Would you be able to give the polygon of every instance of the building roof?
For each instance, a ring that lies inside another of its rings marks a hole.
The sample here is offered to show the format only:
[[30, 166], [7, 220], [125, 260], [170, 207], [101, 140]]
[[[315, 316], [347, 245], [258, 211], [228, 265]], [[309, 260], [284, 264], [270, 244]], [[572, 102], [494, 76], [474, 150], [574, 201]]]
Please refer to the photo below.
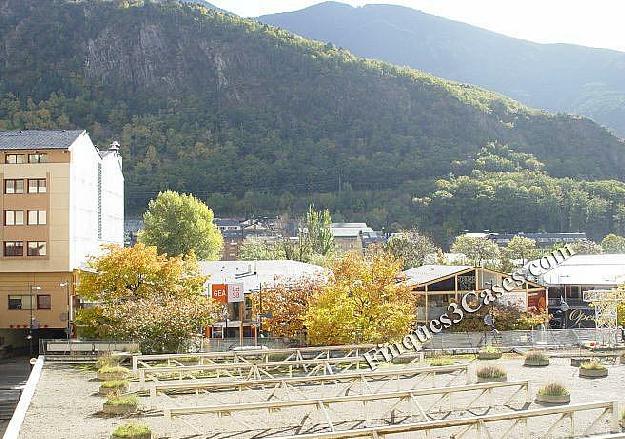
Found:
[[403, 272], [406, 278], [407, 285], [418, 285], [430, 282], [434, 280], [450, 276], [457, 273], [474, 267], [465, 265], [422, 265], [424, 266], [409, 269]]
[[83, 130], [27, 130], [23, 131], [8, 131], [0, 132], [0, 150], [24, 150], [55, 149], [68, 149], [82, 133], [86, 132]]
[[349, 237], [356, 237], [362, 233], [374, 233], [373, 229], [365, 223], [331, 223], [331, 232], [333, 236], [338, 238]]
[[288, 284], [303, 279], [320, 277], [325, 279], [326, 273], [324, 268], [316, 265], [290, 260], [262, 260], [258, 261], [200, 261], [199, 263], [202, 274], [209, 277], [208, 283], [243, 283], [246, 291], [258, 290], [261, 286], [265, 288], [281, 284]]
[[236, 226], [241, 227], [241, 221], [237, 219], [231, 218], [216, 218], [215, 217], [214, 222], [217, 226]]
[[352, 228], [367, 229], [369, 228], [366, 223], [332, 223], [330, 228]]
[[579, 285], [602, 286], [615, 286], [625, 282], [625, 254], [605, 254], [603, 255], [575, 255], [567, 259], [563, 262], [540, 276], [540, 282], [548, 286], [561, 285]]

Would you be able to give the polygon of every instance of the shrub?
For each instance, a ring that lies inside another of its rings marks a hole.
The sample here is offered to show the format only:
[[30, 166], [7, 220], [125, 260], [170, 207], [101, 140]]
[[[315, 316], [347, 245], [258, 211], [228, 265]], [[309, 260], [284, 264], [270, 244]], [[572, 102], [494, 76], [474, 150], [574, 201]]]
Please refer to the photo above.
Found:
[[548, 355], [543, 352], [539, 351], [529, 351], [525, 356], [525, 365], [548, 365], [550, 360]]
[[590, 360], [592, 361], [585, 362], [580, 365], [581, 370], [582, 369], [589, 370], [605, 370], [606, 366], [596, 360]]
[[115, 395], [126, 392], [128, 388], [128, 382], [124, 380], [112, 380], [110, 381], [104, 381], [100, 386], [99, 390], [99, 394], [108, 396]]
[[100, 356], [99, 356], [97, 360], [96, 361], [96, 368], [99, 370], [105, 367], [114, 367], [119, 366], [120, 362], [120, 358], [119, 357], [115, 357], [109, 354], [104, 354]]
[[450, 358], [446, 357], [435, 357], [429, 360], [429, 365], [432, 366], [445, 366], [454, 364], [454, 360]]
[[125, 379], [130, 373], [129, 369], [121, 366], [104, 366], [98, 370], [98, 379], [105, 381], [118, 380]]
[[133, 423], [128, 423], [118, 426], [113, 432], [113, 438], [147, 438], [151, 437], [151, 431], [149, 427], [145, 424]]
[[480, 351], [483, 352], [491, 354], [500, 353], [501, 353], [501, 349], [498, 348], [498, 347], [490, 345], [489, 345]]
[[109, 399], [104, 403], [105, 405], [116, 406], [138, 406], [138, 400], [136, 396], [132, 395], [127, 395], [123, 396], [116, 396]]
[[569, 390], [564, 386], [558, 383], [549, 383], [539, 389], [538, 394], [542, 396], [552, 396], [556, 397], [561, 396], [565, 396], [569, 395]]
[[101, 384], [101, 387], [106, 388], [118, 388], [125, 387], [129, 383], [125, 380], [112, 380], [110, 381], [106, 381]]
[[505, 369], [500, 366], [493, 365], [491, 366], [484, 366], [478, 369], [476, 372], [478, 378], [487, 379], [498, 379], [507, 377], [507, 373]]

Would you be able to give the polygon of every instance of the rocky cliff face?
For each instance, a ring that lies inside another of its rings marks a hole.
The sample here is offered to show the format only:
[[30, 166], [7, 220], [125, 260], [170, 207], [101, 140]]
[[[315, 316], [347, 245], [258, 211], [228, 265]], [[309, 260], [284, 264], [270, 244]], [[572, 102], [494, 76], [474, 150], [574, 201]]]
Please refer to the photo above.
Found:
[[[445, 81], [420, 72], [356, 57], [342, 49], [303, 39], [260, 23], [198, 7], [165, 2], [132, 8], [108, 1], [73, 2], [61, 0], [0, 0], [0, 128], [81, 126], [90, 130], [98, 142], [121, 137], [125, 150], [130, 203], [140, 205], [160, 188], [168, 187], [200, 193], [241, 194], [261, 188], [272, 198], [286, 191], [295, 194], [336, 191], [338, 178], [357, 190], [411, 192], [452, 171], [452, 162], [473, 156], [486, 142], [497, 141], [536, 155], [553, 175], [591, 178], [620, 177], [625, 166], [625, 145], [590, 120], [546, 114], [527, 108], [507, 98], [467, 85]], [[274, 199], [265, 203], [270, 211]]]

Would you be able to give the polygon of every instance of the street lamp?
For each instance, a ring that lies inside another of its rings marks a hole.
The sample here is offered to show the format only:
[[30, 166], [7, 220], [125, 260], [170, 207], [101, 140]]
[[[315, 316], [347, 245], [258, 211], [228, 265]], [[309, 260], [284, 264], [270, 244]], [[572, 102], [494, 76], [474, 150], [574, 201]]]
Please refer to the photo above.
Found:
[[30, 285], [30, 301], [29, 308], [30, 312], [29, 333], [27, 337], [29, 341], [29, 349], [30, 357], [33, 358], [33, 333], [34, 321], [33, 308], [34, 304], [33, 297], [33, 292], [36, 290], [41, 290], [41, 286]]
[[59, 284], [59, 286], [63, 288], [64, 287], [66, 288], [67, 300], [67, 325], [66, 332], [68, 340], [71, 338], [72, 328], [73, 306], [72, 299], [70, 295], [70, 281], [68, 280]]

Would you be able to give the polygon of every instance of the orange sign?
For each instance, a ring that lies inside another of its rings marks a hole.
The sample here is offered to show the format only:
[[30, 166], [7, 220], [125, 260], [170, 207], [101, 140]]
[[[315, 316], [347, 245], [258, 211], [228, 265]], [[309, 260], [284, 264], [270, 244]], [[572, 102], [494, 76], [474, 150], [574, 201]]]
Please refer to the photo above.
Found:
[[215, 300], [221, 303], [227, 303], [228, 301], [228, 297], [227, 286], [224, 284], [211, 284], [211, 294], [214, 300]]

